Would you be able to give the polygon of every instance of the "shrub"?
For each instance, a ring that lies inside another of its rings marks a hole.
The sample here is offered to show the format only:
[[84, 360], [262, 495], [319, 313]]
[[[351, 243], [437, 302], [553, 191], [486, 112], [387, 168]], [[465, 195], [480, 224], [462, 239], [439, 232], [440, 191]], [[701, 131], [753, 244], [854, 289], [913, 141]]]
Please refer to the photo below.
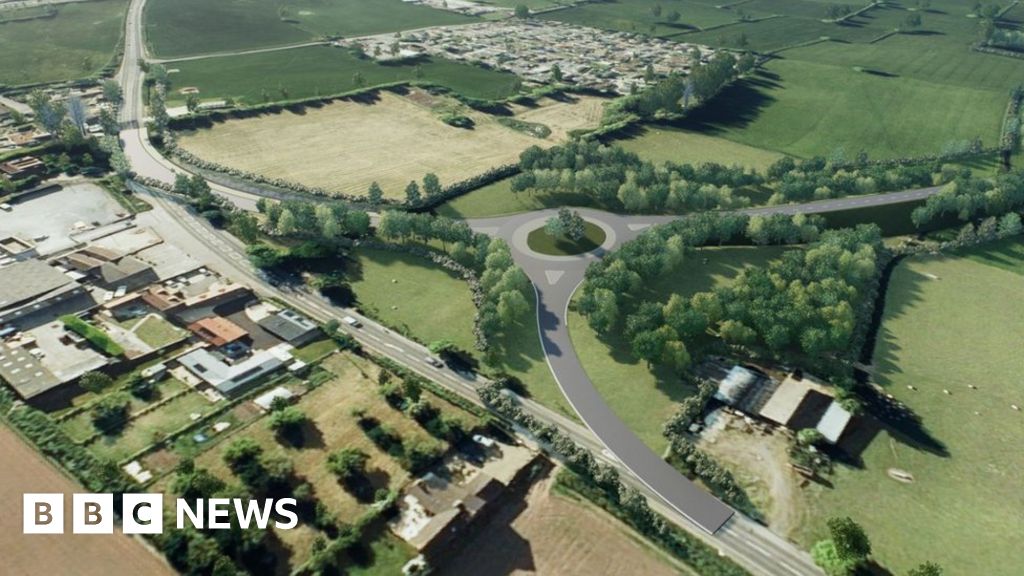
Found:
[[118, 344], [111, 339], [109, 335], [78, 317], [73, 315], [67, 315], [60, 318], [66, 328], [80, 335], [98, 349], [109, 356], [117, 357], [124, 355], [124, 349]]

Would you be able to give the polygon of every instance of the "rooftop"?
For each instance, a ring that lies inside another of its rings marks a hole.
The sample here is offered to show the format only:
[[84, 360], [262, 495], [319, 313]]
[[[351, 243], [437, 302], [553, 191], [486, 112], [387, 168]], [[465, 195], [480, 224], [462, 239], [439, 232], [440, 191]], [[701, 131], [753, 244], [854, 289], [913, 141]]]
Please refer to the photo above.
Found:
[[178, 358], [179, 362], [195, 375], [221, 392], [229, 395], [242, 389], [244, 385], [283, 366], [291, 358], [288, 345], [280, 345], [269, 350], [258, 351], [239, 363], [229, 364], [222, 358], [202, 347]]
[[258, 322], [259, 325], [274, 335], [288, 342], [292, 342], [318, 329], [317, 325], [307, 318], [291, 310], [283, 310], [281, 312], [267, 316]]
[[0, 269], [0, 311], [20, 305], [56, 292], [60, 289], [72, 283], [71, 279], [59, 270], [39, 260], [26, 260], [9, 265]]
[[200, 319], [187, 327], [204, 340], [217, 347], [223, 346], [229, 343], [245, 338], [248, 334], [244, 329], [228, 319], [217, 316]]

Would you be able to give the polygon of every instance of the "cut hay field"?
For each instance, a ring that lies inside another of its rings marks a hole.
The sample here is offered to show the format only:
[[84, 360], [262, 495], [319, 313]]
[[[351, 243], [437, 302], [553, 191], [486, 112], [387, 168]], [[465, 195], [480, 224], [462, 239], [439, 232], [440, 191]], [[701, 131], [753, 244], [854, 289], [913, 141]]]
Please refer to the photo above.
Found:
[[659, 164], [669, 161], [679, 164], [698, 164], [708, 162], [713, 162], [729, 166], [737, 165], [762, 171], [774, 162], [783, 157], [780, 153], [741, 144], [722, 138], [666, 126], [649, 126], [641, 129], [638, 134], [627, 139], [617, 140], [613, 143], [637, 154], [644, 159]]
[[[159, 576], [177, 574], [161, 558], [138, 542], [118, 531], [112, 535], [22, 535], [22, 517], [20, 513], [22, 497], [24, 493], [64, 493], [65, 508], [71, 507], [71, 494], [86, 490], [53, 466], [5, 425], [0, 424], [0, 461], [5, 462], [4, 471], [0, 479], [0, 498], [9, 503], [6, 513], [0, 517], [0, 548], [3, 552], [3, 574], [74, 574], [84, 576], [134, 576], [140, 574]], [[70, 531], [71, 520], [69, 512], [65, 517], [65, 529]]]
[[[1011, 409], [1011, 404], [1024, 405], [1021, 381], [1020, 346], [1024, 333], [1024, 248], [1019, 237], [945, 256], [910, 258], [899, 265], [892, 276], [874, 359], [876, 382], [917, 414], [931, 442], [913, 441], [899, 431], [883, 427], [862, 452], [863, 467], [841, 467], [832, 479], [835, 489], [813, 488], [810, 496], [817, 515], [801, 536], [806, 545], [825, 534], [824, 521], [830, 516], [849, 515], [864, 526], [873, 543], [873, 556], [892, 573], [902, 573], [924, 560], [937, 562], [950, 574], [1015, 575], [1024, 564], [1024, 551], [1011, 535], [1022, 530], [1020, 479], [1024, 474], [1019, 448], [1024, 441], [1024, 415]], [[890, 467], [912, 473], [914, 483], [902, 483], [887, 477]]]
[[431, 26], [472, 22], [476, 19], [455, 13], [411, 4], [398, 0], [333, 0], [327, 3], [320, 0], [219, 0], [148, 0], [144, 17], [147, 42], [155, 55], [164, 58], [232, 51], [297, 43], [325, 36], [352, 37], [414, 29]]
[[181, 105], [185, 102], [184, 88], [197, 88], [201, 100], [234, 99], [238, 104], [255, 105], [273, 101], [307, 99], [354, 91], [361, 88], [356, 79], [359, 74], [367, 86], [406, 82], [419, 82], [441, 86], [467, 97], [483, 99], [501, 99], [511, 96], [515, 91], [517, 77], [512, 74], [448, 60], [426, 58], [413, 63], [383, 65], [370, 60], [359, 59], [343, 48], [327, 46], [311, 46], [280, 51], [185, 61], [167, 65], [177, 71], [170, 75], [172, 85], [167, 101], [173, 105]]
[[364, 195], [372, 182], [377, 181], [388, 198], [404, 199], [404, 186], [430, 172], [438, 175], [444, 186], [482, 173], [493, 167], [516, 162], [521, 151], [532, 145], [550, 146], [556, 144], [555, 134], [591, 125], [595, 118], [591, 98], [580, 98], [577, 103], [544, 102], [541, 107], [549, 107], [546, 119], [554, 131], [548, 138], [540, 139], [504, 126], [494, 117], [467, 109], [461, 112], [475, 120], [473, 129], [456, 128], [442, 122], [438, 116], [456, 104], [448, 98], [434, 97], [415, 89], [406, 97], [387, 91], [379, 92], [373, 101], [340, 101], [318, 108], [307, 108], [300, 114], [288, 111], [242, 120], [228, 120], [211, 128], [181, 133], [179, 143], [185, 149], [202, 158], [227, 166], [351, 195]]
[[[632, 355], [629, 342], [617, 332], [602, 338], [588, 325], [586, 319], [576, 312], [570, 312], [568, 322], [574, 347], [587, 374], [612, 410], [652, 449], [660, 453], [668, 444], [662, 433], [662, 425], [678, 408], [678, 403], [693, 393], [693, 389], [684, 385], [672, 371], [663, 367], [656, 367], [653, 371]], [[777, 257], [785, 250], [780, 247], [718, 247], [701, 249], [689, 256], [680, 270], [655, 282], [650, 286], [645, 298], [665, 302], [674, 294], [689, 296], [727, 283], [747, 266], [760, 266]]]
[[[657, 0], [619, 0], [615, 2], [599, 3], [587, 3], [541, 15], [545, 19], [554, 20], [573, 24], [626, 32], [633, 32], [666, 37], [676, 36], [684, 32], [728, 24], [739, 20], [738, 14], [734, 11], [719, 9], [712, 5], [690, 0], [675, 0], [668, 2]], [[744, 6], [745, 13], [753, 16], [765, 16], [771, 13]], [[668, 15], [674, 10], [680, 12], [680, 19], [676, 22], [671, 22]], [[687, 42], [687, 35], [679, 37], [678, 41]], [[655, 15], [656, 7], [661, 7], [661, 15]]]
[[57, 6], [57, 16], [0, 24], [0, 85], [17, 85], [78, 79], [94, 75], [109, 63], [119, 42], [127, 0], [97, 0], [88, 2], [62, 4]]

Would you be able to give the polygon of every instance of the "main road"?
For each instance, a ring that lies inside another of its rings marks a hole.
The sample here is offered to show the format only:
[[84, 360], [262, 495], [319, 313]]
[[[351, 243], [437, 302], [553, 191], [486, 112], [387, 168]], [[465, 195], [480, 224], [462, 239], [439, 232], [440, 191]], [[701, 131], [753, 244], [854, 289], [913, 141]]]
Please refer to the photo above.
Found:
[[[649, 449], [615, 415], [594, 388], [573, 349], [566, 322], [567, 307], [588, 263], [636, 236], [647, 227], [672, 220], [669, 216], [621, 216], [593, 210], [581, 210], [585, 217], [603, 227], [609, 240], [596, 252], [578, 257], [559, 258], [534, 254], [525, 244], [525, 232], [542, 223], [551, 211], [468, 221], [474, 229], [508, 239], [516, 259], [533, 281], [538, 295], [538, 326], [544, 350], [554, 376], [587, 427], [528, 399], [520, 400], [527, 412], [566, 431], [578, 442], [625, 471], [624, 480], [641, 488], [651, 499], [652, 507], [758, 575], [820, 574], [808, 555], [753, 521], [733, 511], [693, 485]], [[230, 235], [209, 226], [173, 196], [132, 183], [136, 192], [149, 196], [156, 210], [139, 216], [139, 224], [148, 225], [232, 279], [250, 284], [262, 295], [275, 297], [319, 320], [357, 314], [298, 288], [271, 286], [249, 265], [243, 245]], [[126, 28], [124, 58], [118, 75], [124, 92], [121, 140], [135, 173], [169, 184], [182, 169], [163, 157], [147, 140], [141, 64], [146, 57], [142, 29], [143, 0], [134, 0], [129, 7]], [[367, 349], [394, 360], [477, 403], [476, 389], [487, 380], [480, 376], [431, 367], [422, 360], [429, 354], [425, 347], [363, 317], [364, 328], [350, 331]], [[932, 196], [938, 189], [931, 188], [864, 197], [829, 200], [805, 204], [750, 209], [748, 213], [821, 213], [866, 206], [906, 202]], [[252, 210], [259, 195], [210, 182], [213, 190], [243, 209]]]

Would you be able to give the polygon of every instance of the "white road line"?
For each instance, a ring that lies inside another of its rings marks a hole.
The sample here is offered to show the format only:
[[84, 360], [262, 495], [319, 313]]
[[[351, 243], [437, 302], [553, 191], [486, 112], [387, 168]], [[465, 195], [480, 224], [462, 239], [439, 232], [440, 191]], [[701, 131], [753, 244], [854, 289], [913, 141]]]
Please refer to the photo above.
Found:
[[404, 349], [394, 344], [390, 343], [385, 343], [385, 346], [389, 347], [400, 352], [405, 353]]
[[790, 572], [799, 576], [803, 575], [802, 574], [801, 572], [795, 569], [786, 563], [784, 562], [779, 561], [778, 564], [782, 567], [786, 569]]
[[772, 554], [762, 547], [756, 544], [751, 541], [747, 541], [746, 544], [755, 550], [768, 557], [772, 557]]

